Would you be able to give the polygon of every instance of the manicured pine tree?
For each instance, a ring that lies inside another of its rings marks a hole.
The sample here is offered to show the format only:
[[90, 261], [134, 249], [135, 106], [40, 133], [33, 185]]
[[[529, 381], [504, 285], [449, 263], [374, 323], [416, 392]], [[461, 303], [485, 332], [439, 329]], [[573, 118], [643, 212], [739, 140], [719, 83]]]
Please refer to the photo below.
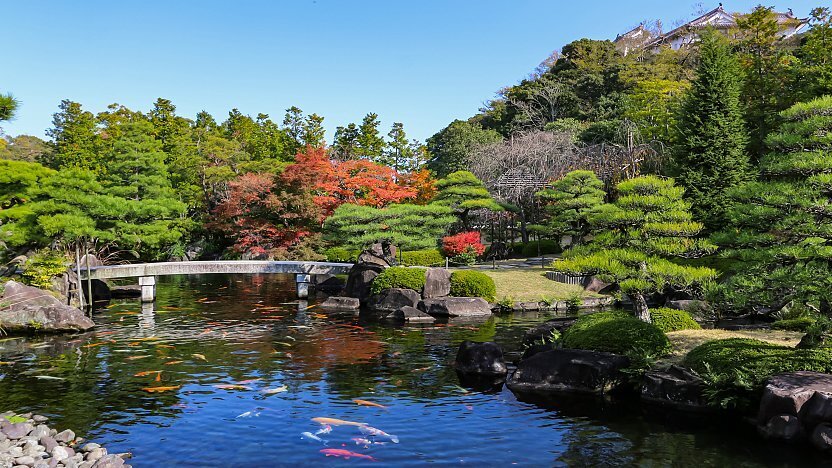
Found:
[[537, 230], [552, 238], [559, 239], [567, 235], [572, 237], [571, 246], [579, 245], [590, 232], [588, 217], [594, 210], [604, 203], [605, 193], [603, 189], [604, 184], [592, 171], [578, 170], [567, 174], [536, 195], [546, 204], [545, 209], [547, 221], [544, 225], [537, 227]]
[[684, 189], [675, 185], [673, 180], [654, 176], [644, 176], [621, 182], [617, 186], [617, 201], [600, 206], [587, 218], [595, 236], [590, 243], [567, 251], [562, 259], [553, 264], [554, 269], [570, 274], [595, 275], [604, 281], [619, 284], [621, 291], [632, 300], [636, 317], [645, 321], [651, 321], [645, 295], [664, 291], [668, 288], [679, 291], [696, 291], [716, 277], [716, 272], [710, 268], [683, 266], [671, 259], [698, 257], [712, 252], [715, 248], [712, 244], [696, 238], [703, 225], [692, 220], [689, 203], [682, 198]]
[[434, 203], [452, 208], [462, 224], [463, 230], [469, 230], [470, 224], [470, 211], [480, 209], [486, 209], [494, 211], [503, 211], [503, 207], [494, 200], [481, 180], [469, 171], [458, 171], [450, 174], [436, 183], [437, 194], [435, 198]]
[[706, 228], [713, 230], [723, 226], [730, 201], [726, 194], [728, 189], [749, 180], [751, 174], [747, 152], [748, 135], [744, 126], [740, 102], [740, 95], [742, 84], [742, 73], [726, 39], [712, 30], [707, 30], [701, 35], [700, 60], [691, 89], [684, 97], [678, 122], [679, 133], [675, 150], [674, 168], [679, 182], [686, 190], [686, 196], [691, 202], [694, 216], [705, 224]]
[[729, 213], [732, 227], [714, 235], [714, 240], [727, 249], [725, 255], [739, 260], [739, 271], [720, 288], [721, 294], [716, 304], [733, 310], [760, 313], [774, 313], [789, 305], [814, 309], [826, 315], [832, 315], [832, 290], [829, 286], [832, 276], [832, 152], [832, 95], [805, 103], [800, 103], [781, 113], [784, 123], [779, 130], [765, 140], [771, 152], [760, 161], [761, 180], [735, 188], [730, 194], [736, 203]]

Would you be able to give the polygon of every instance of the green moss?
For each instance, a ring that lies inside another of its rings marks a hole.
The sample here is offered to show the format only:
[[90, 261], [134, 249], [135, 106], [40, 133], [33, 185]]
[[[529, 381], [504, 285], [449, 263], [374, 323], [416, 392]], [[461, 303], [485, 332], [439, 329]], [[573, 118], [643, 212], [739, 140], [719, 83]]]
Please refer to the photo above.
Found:
[[643, 355], [661, 356], [671, 351], [671, 344], [663, 332], [656, 326], [642, 321], [628, 314], [621, 312], [600, 312], [580, 317], [564, 334], [563, 341], [564, 347], [622, 354], [629, 354], [635, 351]]
[[494, 302], [496, 298], [496, 287], [493, 279], [484, 273], [473, 270], [460, 270], [452, 273], [451, 278], [450, 295], [458, 297], [480, 297], [490, 302]]
[[806, 332], [808, 328], [816, 323], [817, 319], [810, 316], [804, 316], [791, 319], [779, 320], [773, 323], [771, 327], [775, 329], [786, 330], [791, 331]]
[[386, 269], [374, 279], [371, 288], [371, 294], [378, 294], [385, 289], [398, 288], [412, 289], [416, 291], [421, 291], [425, 284], [425, 276], [426, 270], [423, 268], [391, 267]]
[[658, 308], [650, 311], [652, 323], [663, 332], [666, 333], [680, 330], [695, 329], [701, 329], [701, 327], [691, 316], [688, 312], [682, 310], [678, 310], [667, 308]]
[[328, 262], [347, 263], [355, 263], [360, 252], [359, 250], [351, 250], [340, 247], [334, 247], [327, 249], [323, 252]]
[[437, 249], [424, 249], [426, 250], [407, 251], [401, 253], [401, 263], [406, 266], [444, 266], [445, 262], [445, 256]]

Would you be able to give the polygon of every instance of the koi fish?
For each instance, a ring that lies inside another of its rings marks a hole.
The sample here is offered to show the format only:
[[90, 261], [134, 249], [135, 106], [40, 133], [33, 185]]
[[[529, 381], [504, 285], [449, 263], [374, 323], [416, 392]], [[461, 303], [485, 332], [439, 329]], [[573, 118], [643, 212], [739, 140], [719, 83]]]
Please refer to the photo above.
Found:
[[374, 462], [378, 460], [371, 456], [358, 453], [347, 450], [341, 449], [323, 449], [319, 451], [326, 456], [342, 457], [347, 459], [352, 458], [362, 459]]
[[247, 386], [242, 385], [230, 384], [221, 384], [219, 385], [214, 385], [215, 388], [227, 390], [251, 390], [251, 388]]
[[95, 335], [98, 336], [103, 336], [110, 335], [115, 333], [115, 331], [107, 331], [103, 332], [96, 332]]
[[145, 387], [141, 389], [147, 392], [152, 393], [165, 392], [179, 389], [182, 385], [179, 385], [175, 386], [171, 386], [149, 387]]
[[256, 412], [248, 411], [237, 416], [235, 419], [244, 418], [254, 417], [258, 417], [260, 416], [260, 412]]
[[144, 359], [149, 357], [151, 356], [145, 355], [139, 355], [135, 356], [130, 356], [124, 359], [127, 360], [131, 361], [135, 360]]
[[322, 428], [315, 432], [316, 435], [323, 434], [327, 434], [332, 432], [332, 426], [326, 425], [322, 427]]
[[106, 342], [101, 342], [86, 344], [88, 345], [83, 345], [82, 348], [92, 348], [100, 346], [107, 344], [115, 343], [115, 341], [104, 341]]
[[356, 422], [343, 420], [334, 418], [322, 417], [317, 417], [312, 419], [312, 421], [322, 425], [335, 426], [343, 426], [341, 425], [363, 427], [367, 424]]
[[322, 439], [314, 434], [311, 434], [313, 433], [306, 431], [308, 432], [302, 432], [301, 434], [301, 438], [311, 440], [325, 444], [328, 443]]
[[429, 367], [426, 367], [414, 369], [411, 371], [412, 373], [423, 372], [431, 369], [431, 366], [427, 366]]
[[268, 395], [272, 395], [288, 391], [288, 387], [284, 385], [279, 387], [273, 388], [267, 388], [260, 391], [264, 394]]
[[11, 361], [0, 361], [0, 365], [11, 365], [15, 363]]
[[173, 365], [178, 364], [183, 362], [185, 361], [179, 360], [173, 360], [175, 361], [170, 361], [163, 364], [166, 365]]
[[382, 437], [387, 439], [394, 443], [399, 443], [399, 440], [397, 436], [389, 434], [376, 428], [370, 426], [366, 425], [360, 425], [359, 428], [360, 432], [363, 434], [375, 437]]
[[254, 379], [249, 379], [237, 382], [238, 385], [244, 385], [256, 382], [262, 380], [261, 378], [252, 378]]
[[192, 354], [193, 357], [199, 359], [204, 360], [202, 361], [207, 361], [207, 359], [204, 355], [200, 354]]
[[378, 407], [376, 408], [388, 409], [388, 407], [377, 403], [365, 400], [359, 399], [353, 399], [352, 401], [357, 404], [363, 406]]
[[35, 375], [34, 378], [35, 378], [43, 380], [50, 380], [61, 381], [65, 380], [64, 378], [51, 376], [41, 375]]
[[292, 346], [292, 344], [291, 343], [281, 342], [277, 342], [274, 344], [276, 344], [284, 346]]
[[360, 437], [354, 437], [350, 439], [358, 445], [362, 445], [366, 448], [369, 448], [370, 445], [384, 445], [387, 443], [383, 442], [378, 442], [372, 441], [366, 438]]
[[164, 348], [175, 349], [175, 346], [171, 345], [161, 344], [156, 344], [155, 346], [159, 348]]

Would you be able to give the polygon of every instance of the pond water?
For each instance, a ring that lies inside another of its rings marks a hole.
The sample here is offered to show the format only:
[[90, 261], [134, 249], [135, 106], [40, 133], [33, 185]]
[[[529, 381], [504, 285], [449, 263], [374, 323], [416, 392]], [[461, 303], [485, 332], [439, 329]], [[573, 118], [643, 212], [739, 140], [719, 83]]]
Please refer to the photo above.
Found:
[[[133, 466], [175, 466], [386, 465], [560, 466], [817, 466], [826, 463], [808, 449], [761, 442], [747, 427], [715, 421], [684, 422], [661, 411], [645, 413], [634, 405], [615, 405], [596, 400], [552, 399], [519, 399], [505, 388], [466, 388], [450, 366], [461, 340], [494, 340], [510, 351], [518, 352], [524, 331], [547, 317], [543, 316], [504, 316], [477, 323], [401, 326], [365, 321], [351, 315], [331, 315], [294, 298], [294, 284], [289, 277], [204, 275], [160, 278], [156, 306], [143, 308], [135, 301], [119, 301], [95, 313], [96, 332], [66, 337], [14, 338], [0, 342], [0, 411], [34, 412], [50, 416], [56, 429], [70, 428], [114, 452], [133, 451]], [[331, 432], [311, 419], [321, 417], [363, 422], [391, 436], [366, 435], [355, 426], [331, 425]], [[326, 457], [325, 449], [347, 450], [376, 459]], [[358, 405], [353, 399], [367, 400], [386, 407]]]

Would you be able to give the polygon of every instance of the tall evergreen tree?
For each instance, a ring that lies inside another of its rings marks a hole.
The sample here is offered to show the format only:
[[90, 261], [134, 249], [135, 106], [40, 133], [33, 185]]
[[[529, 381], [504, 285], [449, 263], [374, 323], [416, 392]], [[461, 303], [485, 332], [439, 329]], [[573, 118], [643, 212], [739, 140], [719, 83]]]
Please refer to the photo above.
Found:
[[401, 122], [395, 122], [388, 133], [389, 141], [387, 145], [387, 149], [383, 163], [394, 168], [397, 172], [403, 172], [408, 169], [410, 160], [414, 157], [413, 152]]
[[384, 157], [384, 151], [386, 144], [378, 129], [380, 122], [376, 113], [368, 113], [363, 119], [358, 128], [359, 132], [357, 138], [357, 150], [358, 156], [372, 161], [377, 162]]
[[829, 203], [832, 192], [832, 135], [828, 130], [832, 124], [832, 95], [806, 103], [798, 104], [780, 114], [785, 121], [780, 130], [767, 137], [767, 144], [771, 151], [760, 163], [761, 179], [734, 189], [731, 194], [737, 202], [730, 212], [731, 227], [715, 235], [713, 240], [726, 248], [726, 256], [738, 259], [739, 271], [728, 279], [716, 304], [739, 312], [774, 313], [791, 304], [801, 308], [813, 308], [832, 317], [832, 290], [828, 287], [832, 278], [832, 208]]
[[301, 133], [301, 142], [303, 146], [322, 147], [325, 145], [325, 130], [323, 126], [324, 117], [314, 113], [307, 116], [302, 124]]
[[695, 217], [705, 223], [706, 228], [715, 229], [723, 226], [730, 201], [725, 192], [750, 178], [750, 166], [746, 148], [748, 140], [740, 108], [741, 74], [736, 57], [731, 52], [727, 40], [713, 30], [707, 30], [701, 35], [700, 60], [692, 86], [683, 101], [678, 123], [678, 133], [674, 164], [678, 180], [686, 189], [686, 196], [690, 199]]
[[80, 167], [92, 169], [100, 169], [97, 153], [98, 138], [96, 132], [96, 123], [95, 116], [90, 112], [83, 110], [81, 104], [64, 99], [59, 106], [60, 111], [53, 115], [53, 128], [47, 130], [47, 134], [52, 140], [54, 147], [52, 158], [47, 165], [55, 170], [64, 167]]
[[347, 160], [356, 159], [359, 155], [358, 145], [359, 129], [354, 123], [350, 123], [346, 127], [340, 126], [336, 128], [333, 145], [333, 151], [336, 157], [341, 160]]

